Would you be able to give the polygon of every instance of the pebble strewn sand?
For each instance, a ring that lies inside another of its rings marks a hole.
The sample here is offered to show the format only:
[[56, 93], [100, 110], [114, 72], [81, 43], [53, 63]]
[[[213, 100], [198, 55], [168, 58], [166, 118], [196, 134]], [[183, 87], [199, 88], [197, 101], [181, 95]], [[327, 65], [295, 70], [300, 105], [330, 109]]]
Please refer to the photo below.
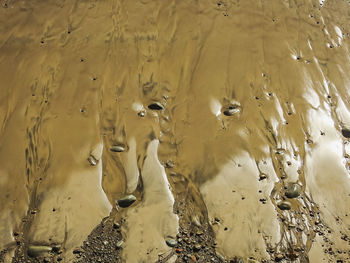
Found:
[[44, 1], [0, 0], [0, 262], [78, 262], [125, 262], [129, 263], [150, 262], [312, 262], [350, 262], [350, 92], [350, 44], [350, 2], [343, 0], [220, 0], [166, 1], [162, 0]]

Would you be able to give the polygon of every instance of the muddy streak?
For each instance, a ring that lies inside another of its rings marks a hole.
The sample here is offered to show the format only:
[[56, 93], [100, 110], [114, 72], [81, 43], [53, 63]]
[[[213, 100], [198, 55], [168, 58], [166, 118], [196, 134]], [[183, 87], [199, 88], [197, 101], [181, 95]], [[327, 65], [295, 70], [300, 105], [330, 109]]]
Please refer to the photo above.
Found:
[[[274, 1], [233, 0], [177, 1], [31, 1], [2, 0], [0, 11], [0, 183], [0, 261], [17, 262], [100, 260], [104, 262], [228, 261], [349, 262], [350, 223], [349, 142], [350, 117], [348, 84], [350, 79], [348, 1], [320, 1], [316, 0]], [[27, 252], [30, 245], [56, 248], [43, 256], [29, 257]], [[117, 209], [116, 201], [131, 194], [137, 200], [129, 207]], [[299, 193], [294, 197], [287, 197], [293, 183]], [[122, 223], [116, 231], [112, 222]], [[82, 253], [72, 253], [78, 247]], [[115, 247], [123, 239], [123, 246]]]

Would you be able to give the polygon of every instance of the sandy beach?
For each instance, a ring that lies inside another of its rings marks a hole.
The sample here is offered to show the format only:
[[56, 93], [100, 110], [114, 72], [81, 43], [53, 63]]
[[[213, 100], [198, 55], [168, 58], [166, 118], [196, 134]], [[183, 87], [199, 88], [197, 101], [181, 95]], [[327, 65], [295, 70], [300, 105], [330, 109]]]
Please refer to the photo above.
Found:
[[92, 263], [171, 263], [175, 262], [232, 263], [346, 263], [350, 260], [350, 2], [343, 0], [134, 0], [32, 1], [0, 0], [0, 263], [51, 263], [55, 262]]

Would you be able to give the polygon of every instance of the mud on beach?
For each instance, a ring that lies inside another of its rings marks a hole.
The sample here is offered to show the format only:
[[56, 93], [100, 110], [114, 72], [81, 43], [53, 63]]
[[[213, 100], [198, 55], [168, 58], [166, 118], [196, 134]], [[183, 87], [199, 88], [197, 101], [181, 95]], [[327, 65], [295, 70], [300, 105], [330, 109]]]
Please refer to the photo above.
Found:
[[164, 262], [293, 262], [297, 263], [350, 262], [350, 143], [350, 61], [349, 50], [350, 24], [349, 20], [350, 2], [343, 0], [217, 0], [189, 1], [136, 0], [32, 1], [0, 0], [0, 262], [22, 263], [57, 262]]

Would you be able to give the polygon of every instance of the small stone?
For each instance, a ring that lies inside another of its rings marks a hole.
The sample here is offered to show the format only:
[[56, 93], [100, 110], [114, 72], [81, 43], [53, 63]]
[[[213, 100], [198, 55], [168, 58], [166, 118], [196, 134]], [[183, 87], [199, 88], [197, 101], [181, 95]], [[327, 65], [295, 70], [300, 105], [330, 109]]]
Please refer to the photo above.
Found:
[[109, 244], [109, 242], [105, 240], [104, 242], [103, 240], [103, 243], [105, 246]]
[[159, 102], [155, 102], [151, 104], [148, 106], [149, 109], [154, 110], [163, 110], [164, 108], [164, 106]]
[[289, 223], [288, 226], [289, 229], [292, 229], [296, 227], [296, 225], [292, 223]]
[[166, 168], [173, 168], [175, 165], [175, 163], [171, 160], [167, 160], [165, 164]]
[[239, 106], [237, 105], [229, 105], [231, 106], [227, 106], [229, 107], [223, 110], [223, 114], [226, 116], [233, 116], [235, 114], [240, 112]]
[[300, 196], [302, 188], [301, 187], [299, 184], [294, 183], [289, 186], [285, 192], [285, 196], [289, 198], [295, 198], [299, 196]]
[[176, 253], [180, 253], [184, 250], [182, 248], [178, 248], [174, 251], [176, 251]]
[[121, 145], [115, 145], [111, 147], [110, 150], [110, 151], [115, 152], [124, 152], [125, 150], [125, 148]]
[[116, 246], [118, 249], [122, 248], [124, 242], [122, 241], [124, 240], [121, 240], [117, 242]]
[[201, 245], [200, 244], [196, 244], [193, 249], [196, 253], [197, 252], [201, 250]]
[[[217, 256], [223, 263], [225, 260], [224, 256], [219, 253], [216, 253]], [[237, 261], [240, 263], [242, 262]], [[241, 259], [240, 258], [240, 260], [241, 260]]]
[[45, 253], [51, 252], [52, 250], [53, 249], [49, 246], [32, 245], [29, 245], [27, 250], [27, 254], [31, 257], [37, 257]]
[[123, 208], [129, 207], [131, 205], [136, 201], [136, 197], [133, 195], [128, 195], [122, 198], [117, 201], [118, 205]]
[[304, 231], [304, 227], [300, 226], [296, 227], [296, 229], [299, 233], [300, 232]]
[[343, 128], [341, 132], [342, 132], [342, 135], [346, 138], [350, 138], [350, 130], [346, 128]]
[[175, 247], [177, 245], [177, 241], [173, 239], [169, 238], [170, 239], [166, 239], [166, 244], [170, 247]]
[[91, 165], [92, 166], [96, 166], [98, 161], [97, 160], [94, 156], [90, 155], [87, 160], [88, 160], [88, 161]]
[[73, 254], [80, 254], [83, 252], [79, 249], [74, 249], [73, 252]]
[[139, 112], [138, 113], [139, 118], [140, 117], [144, 117], [145, 115], [145, 111], [141, 111]]
[[290, 210], [291, 208], [291, 203], [287, 201], [283, 201], [281, 202], [277, 204], [279, 205], [277, 205], [279, 209], [284, 210]]
[[283, 254], [280, 254], [280, 253], [275, 256], [275, 261], [278, 262], [284, 259], [284, 258]]
[[199, 218], [198, 215], [192, 215], [191, 218], [192, 223], [198, 227], [201, 227], [201, 223]]
[[59, 253], [61, 248], [61, 245], [54, 245], [52, 248], [52, 252], [57, 253]]
[[203, 231], [202, 230], [198, 230], [196, 233], [196, 235], [198, 235], [199, 236], [203, 234]]
[[260, 198], [259, 201], [264, 204], [266, 204], [266, 201], [268, 201], [264, 198]]
[[235, 115], [234, 114], [239, 112], [239, 110], [237, 109], [228, 109], [230, 110], [226, 110], [222, 113], [224, 113], [224, 115], [229, 116]]
[[262, 172], [259, 176], [259, 181], [261, 181], [267, 178], [267, 175], [263, 173]]
[[276, 148], [276, 154], [281, 155], [285, 154], [286, 150], [282, 148], [278, 148], [277, 150]]

